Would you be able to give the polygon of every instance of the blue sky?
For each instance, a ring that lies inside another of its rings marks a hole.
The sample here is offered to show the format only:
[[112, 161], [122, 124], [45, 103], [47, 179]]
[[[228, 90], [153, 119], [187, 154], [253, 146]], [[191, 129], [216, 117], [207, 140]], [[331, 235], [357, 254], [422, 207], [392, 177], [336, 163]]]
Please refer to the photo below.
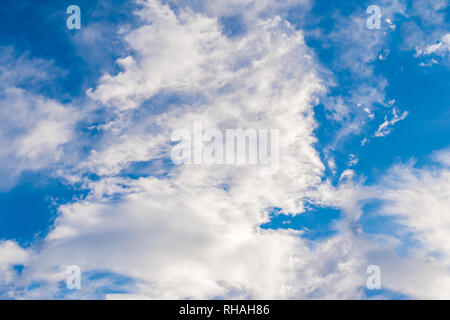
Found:
[[[278, 1], [156, 1], [25, 1], [5, 1], [0, 14], [0, 163], [0, 273], [0, 298], [115, 298], [119, 297], [196, 298], [294, 298], [383, 299], [448, 298], [450, 249], [445, 243], [449, 236], [450, 96], [450, 12], [448, 0], [324, 1], [320, 0]], [[214, 128], [280, 128], [280, 170], [275, 176], [263, 177], [252, 168], [233, 166], [176, 166], [170, 158], [172, 131], [191, 126], [196, 119]], [[64, 287], [67, 265], [79, 265], [83, 271], [83, 289], [73, 291]], [[368, 265], [380, 265], [383, 288], [370, 291], [366, 286]], [[68, 30], [66, 8], [74, 3], [81, 8], [81, 30]], [[382, 13], [380, 29], [367, 29], [368, 5], [378, 5]]]

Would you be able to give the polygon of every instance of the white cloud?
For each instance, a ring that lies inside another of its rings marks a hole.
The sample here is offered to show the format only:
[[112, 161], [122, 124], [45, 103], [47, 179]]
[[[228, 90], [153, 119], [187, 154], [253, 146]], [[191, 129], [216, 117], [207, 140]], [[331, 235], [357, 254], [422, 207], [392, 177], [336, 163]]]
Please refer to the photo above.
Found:
[[412, 4], [410, 12], [410, 21], [404, 23], [402, 27], [403, 43], [405, 49], [415, 51], [415, 56], [422, 59], [431, 55], [433, 58], [429, 61], [421, 62], [419, 66], [429, 66], [442, 62], [435, 60], [439, 57], [443, 57], [442, 63], [448, 64], [448, 59], [444, 58], [448, 56], [449, 50], [449, 45], [450, 41], [448, 32], [449, 32], [445, 19], [446, 9], [448, 9], [448, 0], [434, 0], [426, 1], [414, 0]]
[[288, 9], [294, 7], [298, 10], [302, 7], [310, 8], [312, 1], [310, 0], [287, 0], [283, 1], [265, 0], [253, 1], [255, 0], [228, 0], [206, 1], [184, 0], [169, 0], [168, 2], [189, 10], [191, 9], [204, 14], [210, 17], [222, 17], [227, 16], [242, 15], [249, 25], [255, 22], [259, 19], [258, 18], [276, 15], [284, 12]]
[[[419, 168], [413, 162], [395, 165], [383, 175], [377, 183], [370, 186], [365, 184], [361, 177], [357, 178], [350, 169], [343, 172], [344, 180], [336, 189], [327, 184], [320, 185], [319, 199], [313, 199], [322, 205], [337, 207], [341, 209], [345, 219], [340, 220], [339, 231], [348, 228], [354, 231], [346, 233], [354, 235], [353, 241], [360, 242], [362, 247], [359, 252], [364, 258], [364, 263], [378, 265], [381, 270], [381, 280], [383, 289], [417, 299], [448, 299], [450, 284], [450, 250], [449, 243], [450, 225], [448, 211], [450, 196], [450, 154], [448, 149], [433, 153], [430, 158], [433, 162], [429, 165]], [[361, 225], [362, 214], [369, 214], [375, 217], [389, 216], [395, 218], [395, 226], [386, 220], [380, 224], [380, 228], [369, 233], [364, 232], [366, 225]], [[373, 209], [363, 207], [368, 203], [376, 203], [381, 204]], [[406, 249], [405, 253], [399, 254], [399, 247]]]
[[[99, 126], [103, 136], [96, 149], [77, 169], [79, 174], [92, 171], [100, 175], [100, 180], [85, 182], [91, 191], [86, 199], [61, 206], [54, 228], [47, 237], [43, 246], [33, 259], [26, 277], [46, 281], [54, 288], [54, 283], [62, 279], [64, 268], [69, 264], [79, 265], [85, 271], [106, 270], [136, 279], [132, 294], [157, 298], [210, 298], [214, 297], [289, 298], [311, 297], [336, 298], [357, 298], [362, 296], [360, 288], [365, 282], [360, 272], [364, 259], [361, 248], [347, 231], [312, 248], [295, 230], [264, 230], [259, 226], [268, 221], [268, 207], [279, 207], [286, 213], [296, 214], [304, 211], [303, 202], [321, 183], [324, 168], [313, 146], [315, 122], [313, 114], [314, 96], [324, 88], [314, 71], [316, 67], [301, 33], [278, 17], [256, 20], [253, 32], [232, 40], [221, 34], [218, 20], [188, 10], [175, 14], [169, 8], [154, 1], [147, 1], [139, 14], [145, 24], [125, 36], [135, 55], [120, 60], [125, 70], [116, 76], [107, 75], [102, 78], [98, 87], [90, 92], [91, 97], [112, 107], [118, 115], [112, 122]], [[117, 177], [118, 173], [137, 161], [148, 161], [168, 155], [170, 133], [177, 128], [191, 128], [195, 120], [202, 121], [205, 127], [228, 128], [280, 128], [280, 169], [277, 175], [260, 176], [258, 168], [245, 166], [176, 166], [167, 177], [142, 177], [136, 180]], [[183, 98], [193, 93], [198, 98], [194, 104], [188, 99], [143, 117], [138, 115], [145, 109], [145, 102], [154, 99], [157, 94], [177, 94]], [[48, 296], [53, 289], [46, 288], [27, 293], [30, 297]], [[79, 295], [89, 295], [84, 290]]]
[[[318, 75], [318, 67], [303, 38], [303, 34], [275, 14], [283, 6], [276, 1], [251, 2], [255, 13], [246, 17], [251, 31], [232, 39], [223, 35], [216, 15], [237, 13], [249, 1], [210, 2], [194, 11], [188, 9], [191, 3], [187, 1], [177, 14], [155, 0], [141, 2], [142, 9], [137, 12], [143, 25], [125, 33], [125, 39], [134, 54], [117, 61], [124, 69], [117, 75], [104, 75], [88, 95], [98, 103], [106, 106], [115, 117], [97, 126], [101, 137], [87, 158], [72, 170], [59, 172], [72, 181], [83, 181], [89, 193], [85, 198], [60, 206], [55, 224], [41, 246], [25, 251], [12, 242], [0, 244], [0, 268], [11, 271], [11, 264], [27, 263], [22, 282], [39, 281], [42, 286], [19, 295], [26, 298], [46, 298], [62, 295], [57, 284], [65, 280], [67, 265], [79, 265], [84, 272], [106, 271], [132, 278], [135, 282], [125, 286], [132, 296], [150, 298], [340, 298], [362, 298], [366, 277], [365, 271], [371, 260], [380, 261], [387, 288], [417, 297], [436, 297], [447, 287], [447, 257], [445, 208], [447, 207], [449, 174], [447, 169], [432, 171], [405, 166], [394, 168], [383, 184], [368, 188], [352, 169], [344, 170], [339, 186], [333, 187], [329, 181], [323, 182], [324, 167], [314, 146], [316, 125], [313, 108], [325, 87]], [[277, 175], [260, 176], [258, 168], [231, 166], [181, 166], [163, 169], [169, 174], [131, 179], [119, 174], [136, 163], [167, 158], [170, 153], [169, 137], [173, 130], [192, 127], [194, 121], [201, 121], [206, 126], [222, 129], [251, 128], [280, 128], [280, 170]], [[20, 158], [31, 160], [24, 168], [42, 168], [58, 160], [62, 144], [73, 140], [72, 126], [75, 122], [66, 106], [14, 86], [4, 86], [9, 98], [18, 101], [15, 109], [30, 115], [29, 125], [22, 129], [23, 121], [12, 122], [14, 113], [8, 111], [4, 118], [18, 126], [13, 141]], [[444, 259], [430, 261], [430, 255], [417, 253], [413, 259], [397, 258], [392, 242], [387, 246], [364, 234], [360, 224], [363, 202], [375, 198], [387, 201], [383, 213], [403, 216], [406, 225], [428, 249], [444, 255]], [[343, 217], [336, 225], [337, 234], [312, 246], [295, 230], [267, 230], [259, 227], [268, 220], [268, 208], [276, 207], [288, 214], [302, 214], [306, 200], [317, 204], [341, 209]], [[381, 46], [375, 33], [367, 39], [359, 33], [357, 48], [373, 40], [364, 54], [350, 50], [342, 58], [352, 72], [362, 71], [361, 80], [373, 76], [373, 70], [363, 70], [365, 65], [376, 60]], [[363, 117], [373, 117], [371, 105], [376, 102], [383, 103], [386, 83], [382, 78], [379, 82], [360, 87], [350, 98]], [[94, 289], [112, 283], [107, 279], [105, 283], [85, 280], [82, 290], [69, 296], [96, 298], [104, 297]], [[393, 108], [393, 118], [379, 126], [378, 135], [386, 135], [395, 123], [407, 117]], [[334, 109], [337, 119], [346, 119], [347, 110], [342, 100], [342, 109]], [[351, 40], [354, 30], [345, 30], [335, 38]], [[350, 116], [349, 132], [358, 131], [360, 125]], [[413, 282], [398, 276], [422, 272]], [[435, 158], [448, 165], [447, 153], [437, 153]], [[94, 180], [82, 177], [92, 171], [100, 177]], [[395, 2], [391, 11], [401, 10], [401, 2]], [[364, 18], [351, 17], [360, 27]], [[349, 165], [356, 165], [357, 158], [351, 155]]]
[[445, 54], [449, 52], [450, 50], [450, 33], [443, 35], [439, 42], [435, 44], [431, 45], [428, 45], [424, 50], [418, 49], [418, 54], [420, 55], [441, 54]]
[[[331, 66], [336, 75], [332, 82], [328, 83], [329, 87], [336, 87], [338, 94], [333, 91], [328, 95], [323, 97], [322, 101], [327, 111], [332, 115], [328, 117], [332, 122], [337, 129], [327, 149], [332, 150], [338, 150], [351, 136], [364, 135], [364, 145], [369, 142], [368, 136], [370, 135], [371, 121], [379, 114], [383, 115], [387, 110], [379, 106], [387, 104], [385, 90], [389, 83], [383, 76], [374, 71], [378, 61], [389, 59], [389, 46], [390, 36], [395, 30], [395, 22], [400, 14], [405, 17], [407, 6], [405, 1], [392, 1], [388, 0], [377, 3], [380, 8], [383, 20], [381, 24], [381, 29], [367, 29], [367, 20], [369, 16], [363, 7], [356, 7], [350, 15], [344, 15], [338, 11], [332, 15], [335, 25], [328, 34], [318, 33], [320, 42], [325, 50], [330, 50], [330, 45], [335, 56]], [[339, 74], [345, 74], [345, 82], [340, 82]], [[326, 153], [327, 158], [332, 156]]]
[[435, 159], [442, 161], [443, 166], [436, 164], [421, 168], [416, 168], [413, 162], [406, 164], [394, 166], [376, 187], [378, 191], [378, 198], [383, 201], [382, 207], [377, 210], [377, 214], [397, 217], [397, 222], [419, 242], [420, 246], [416, 248], [412, 247], [407, 257], [400, 257], [392, 251], [382, 250], [372, 253], [372, 258], [379, 262], [385, 274], [384, 285], [385, 287], [418, 299], [448, 299], [450, 284], [450, 248], [449, 244], [450, 226], [450, 218], [448, 214], [448, 209], [450, 205], [450, 172], [447, 162], [449, 155], [448, 151], [440, 151]]
[[404, 166], [397, 166], [392, 169], [385, 181], [386, 190], [384, 191], [383, 197], [388, 203], [383, 211], [387, 214], [402, 216], [402, 223], [412, 230], [421, 242], [425, 244], [427, 249], [439, 252], [445, 255], [445, 259], [450, 259], [449, 229], [450, 225], [450, 217], [448, 214], [448, 208], [450, 204], [450, 171], [447, 167], [441, 168], [435, 168], [433, 167], [421, 169], [414, 168], [410, 165]]
[[388, 120], [387, 116], [386, 118], [385, 116], [385, 121], [380, 125], [378, 129], [375, 133], [375, 137], [384, 137], [388, 135], [392, 132], [393, 127], [396, 123], [405, 119], [409, 113], [409, 112], [405, 111], [400, 114], [398, 114], [398, 110], [394, 107], [392, 113], [392, 119]]
[[2, 292], [0, 294], [0, 298], [13, 298], [16, 294], [15, 287], [19, 278], [17, 273], [13, 267], [18, 265], [22, 265], [26, 264], [30, 257], [30, 253], [16, 244], [15, 242], [11, 241], [0, 241], [0, 288], [2, 288]]
[[[55, 276], [55, 265], [62, 269], [68, 264], [77, 264], [84, 270], [106, 270], [131, 277], [138, 282], [131, 293], [154, 298], [211, 298], [217, 296], [233, 298], [318, 298], [361, 298], [359, 288], [364, 281], [360, 270], [365, 260], [362, 255], [363, 241], [357, 241], [349, 235], [332, 238], [310, 249], [306, 241], [301, 239], [297, 230], [262, 230], [257, 227], [266, 220], [262, 211], [264, 203], [253, 203], [250, 189], [231, 191], [187, 183], [184, 176], [171, 181], [154, 178], [141, 179], [127, 183], [134, 191], [126, 190], [120, 201], [107, 201], [107, 195], [102, 194], [100, 199], [93, 196], [87, 200], [61, 207], [61, 214], [43, 249], [32, 262], [32, 272], [29, 277], [48, 280]], [[190, 179], [197, 182], [198, 174], [190, 171]], [[114, 194], [119, 190], [110, 190]]]
[[434, 153], [432, 156], [432, 159], [436, 161], [436, 162], [448, 167], [450, 167], [450, 149], [445, 149]]
[[40, 87], [43, 80], [53, 77], [45, 71], [52, 72], [51, 63], [37, 59], [29, 59], [25, 56], [16, 58], [11, 49], [3, 49], [1, 53], [3, 62], [0, 68], [0, 90], [1, 94], [0, 101], [0, 147], [2, 151], [0, 158], [2, 165], [0, 172], [0, 189], [8, 188], [15, 184], [15, 179], [25, 170], [36, 170], [44, 168], [58, 161], [63, 153], [63, 145], [72, 139], [74, 127], [79, 113], [69, 106], [65, 106], [54, 100], [35, 93], [29, 90], [28, 87], [35, 89]]

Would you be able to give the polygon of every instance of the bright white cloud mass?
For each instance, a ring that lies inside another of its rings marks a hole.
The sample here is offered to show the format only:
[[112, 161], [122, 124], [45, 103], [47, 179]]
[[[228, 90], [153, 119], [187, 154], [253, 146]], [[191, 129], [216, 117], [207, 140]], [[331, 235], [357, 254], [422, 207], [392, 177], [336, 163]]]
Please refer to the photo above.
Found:
[[[7, 191], [14, 187], [23, 171], [50, 170], [53, 178], [86, 192], [65, 203], [55, 203], [57, 214], [44, 238], [24, 248], [12, 239], [0, 241], [0, 298], [97, 298], [202, 299], [225, 298], [280, 299], [361, 299], [367, 297], [366, 270], [369, 265], [381, 266], [383, 291], [377, 292], [375, 298], [385, 298], [393, 292], [411, 298], [450, 298], [450, 167], [450, 152], [443, 150], [430, 153], [431, 162], [427, 165], [416, 164], [411, 158], [393, 163], [372, 182], [352, 169], [359, 162], [355, 154], [348, 153], [349, 165], [337, 171], [337, 150], [351, 138], [357, 137], [359, 148], [375, 137], [386, 139], [412, 116], [407, 106], [400, 106], [386, 97], [389, 81], [372, 66], [382, 52], [386, 55], [387, 38], [396, 15], [405, 16], [406, 4], [402, 1], [385, 1], [387, 23], [381, 33], [366, 36], [364, 7], [349, 17], [336, 13], [338, 26], [354, 21], [355, 28], [337, 28], [328, 36], [317, 32], [316, 38], [330, 45], [342, 44], [351, 46], [338, 51], [332, 68], [321, 63], [319, 54], [305, 42], [305, 35], [311, 33], [287, 18], [289, 10], [298, 10], [306, 17], [314, 1], [204, 1], [138, 1], [135, 11], [136, 23], [124, 25], [116, 35], [127, 49], [115, 61], [116, 71], [107, 70], [85, 93], [71, 102], [46, 95], [42, 87], [44, 82], [63, 75], [51, 62], [18, 54], [11, 48], [0, 50], [0, 149], [0, 189]], [[276, 174], [262, 175], [259, 166], [219, 165], [174, 165], [169, 158], [172, 148], [171, 133], [178, 128], [193, 130], [194, 121], [201, 121], [204, 128], [229, 129], [280, 129], [279, 169]], [[333, 233], [323, 239], [308, 239], [301, 228], [262, 228], [275, 214], [296, 217], [313, 208], [340, 210], [340, 217], [330, 225]], [[432, 46], [423, 38], [412, 57], [447, 54], [448, 38], [441, 25], [436, 32], [442, 41]], [[378, 203], [370, 214], [380, 219], [395, 219], [391, 229], [368, 232], [362, 220], [367, 205]], [[81, 290], [70, 291], [64, 287], [68, 265], [78, 265], [85, 275], [108, 274], [101, 278], [84, 276]], [[319, 147], [321, 122], [314, 111], [322, 103], [335, 128], [326, 147]], [[333, 93], [342, 69], [355, 83], [346, 95]], [[221, 18], [240, 16], [241, 33], [226, 34]], [[412, 34], [406, 31], [404, 48], [413, 43]], [[431, 21], [426, 12], [415, 6], [415, 10]], [[86, 132], [95, 133], [95, 138], [86, 139]], [[18, 264], [25, 268], [16, 273]], [[117, 276], [124, 280], [117, 285]]]
[[37, 59], [29, 59], [25, 56], [15, 57], [12, 48], [7, 48], [0, 51], [1, 62], [0, 71], [0, 88], [1, 92], [0, 101], [1, 108], [0, 113], [0, 146], [2, 151], [0, 157], [1, 162], [0, 173], [0, 190], [11, 187], [20, 173], [27, 169], [39, 169], [53, 164], [61, 158], [64, 144], [74, 138], [73, 129], [78, 117], [76, 111], [72, 108], [54, 100], [21, 88], [22, 83], [30, 82], [37, 88], [44, 79], [51, 77], [50, 73], [55, 71], [51, 64]]

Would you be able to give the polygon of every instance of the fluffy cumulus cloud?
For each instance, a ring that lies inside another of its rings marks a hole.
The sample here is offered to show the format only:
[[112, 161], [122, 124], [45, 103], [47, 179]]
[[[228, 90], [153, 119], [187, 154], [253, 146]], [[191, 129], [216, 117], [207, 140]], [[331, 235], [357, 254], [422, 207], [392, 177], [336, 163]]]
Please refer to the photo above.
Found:
[[401, 258], [394, 254], [378, 254], [378, 258], [382, 261], [383, 268], [386, 272], [385, 282], [386, 286], [405, 293], [409, 296], [426, 299], [448, 299], [450, 280], [449, 266], [450, 250], [448, 243], [450, 231], [449, 227], [450, 183], [450, 169], [449, 164], [450, 154], [447, 150], [436, 153], [433, 157], [436, 163], [418, 169], [413, 162], [395, 166], [390, 170], [377, 187], [379, 196], [382, 201], [382, 207], [377, 210], [379, 215], [395, 217], [397, 222], [420, 244], [405, 257]]
[[[0, 120], [4, 129], [0, 129], [2, 175], [14, 180], [22, 171], [53, 168], [61, 179], [85, 189], [86, 195], [58, 207], [58, 215], [44, 240], [25, 250], [12, 241], [0, 242], [0, 271], [7, 276], [0, 279], [1, 295], [11, 298], [233, 298], [277, 299], [298, 298], [363, 298], [367, 266], [372, 263], [381, 265], [385, 288], [414, 297], [446, 297], [450, 248], [446, 245], [449, 196], [449, 152], [443, 151], [434, 155], [435, 166], [421, 168], [409, 164], [396, 166], [374, 185], [366, 186], [352, 169], [344, 170], [336, 187], [326, 178], [326, 168], [316, 147], [317, 121], [313, 109], [324, 96], [336, 121], [345, 123], [347, 132], [358, 131], [362, 119], [374, 117], [374, 103], [383, 104], [389, 114], [373, 136], [387, 136], [397, 122], [405, 119], [408, 113], [385, 101], [384, 88], [389, 84], [369, 67], [383, 49], [385, 34], [372, 32], [368, 38], [365, 28], [365, 16], [349, 18], [356, 27], [333, 32], [329, 41], [353, 45], [339, 53], [340, 66], [364, 83], [345, 97], [326, 96], [329, 82], [311, 49], [305, 44], [304, 33], [284, 19], [284, 9], [296, 6], [310, 8], [310, 1], [168, 1], [138, 1], [136, 27], [119, 29], [129, 54], [117, 60], [118, 73], [105, 73], [88, 91], [81, 111], [31, 90], [40, 86], [39, 78], [29, 76], [53, 68], [47, 62], [3, 54], [9, 63], [0, 66]], [[258, 129], [279, 130], [279, 163], [275, 174], [262, 174], [264, 167], [257, 165], [174, 165], [171, 161], [172, 133], [180, 128], [193, 132], [196, 121], [205, 129]], [[307, 241], [302, 230], [261, 228], [274, 212], [293, 216], [304, 213], [310, 204], [340, 209], [342, 215], [333, 227], [337, 233], [319, 241]], [[376, 215], [394, 215], [422, 246], [405, 258], [396, 254], [397, 235], [365, 235], [360, 221], [364, 204], [374, 199], [384, 204]], [[68, 292], [64, 285], [68, 265], [78, 265], [83, 272], [82, 290]], [[63, 157], [66, 150], [76, 151], [83, 133], [75, 129], [85, 125], [84, 131], [96, 133], [87, 151], [76, 155], [76, 161]], [[389, 27], [382, 32], [390, 32], [396, 12], [404, 15], [404, 2], [394, 1], [385, 4]], [[242, 20], [244, 32], [231, 35], [226, 32], [222, 18], [237, 16]], [[349, 161], [355, 165], [358, 160], [353, 153]], [[338, 16], [338, 25], [348, 21]], [[14, 269], [19, 265], [23, 267], [20, 273]]]
[[259, 230], [258, 226], [263, 220], [259, 211], [235, 203], [234, 197], [221, 190], [200, 189], [183, 184], [179, 185], [156, 179], [141, 179], [132, 186], [141, 190], [124, 196], [120, 204], [100, 203], [89, 200], [65, 207], [54, 230], [48, 237], [46, 247], [32, 263], [36, 265], [34, 277], [43, 276], [55, 265], [63, 265], [68, 262], [78, 264], [84, 270], [95, 268], [108, 270], [129, 276], [138, 281], [133, 293], [153, 298], [210, 298], [214, 297], [249, 298], [338, 297], [344, 298], [358, 297], [357, 290], [361, 282], [357, 267], [363, 258], [354, 256], [351, 239], [337, 238], [325, 242], [312, 253], [305, 241], [300, 239], [298, 231]]
[[[361, 241], [362, 248], [359, 252], [363, 254], [367, 265], [374, 264], [380, 267], [382, 286], [385, 290], [402, 294], [407, 297], [419, 299], [449, 299], [450, 275], [448, 236], [450, 232], [448, 210], [450, 193], [450, 151], [446, 149], [430, 155], [431, 164], [424, 166], [418, 166], [415, 160], [394, 165], [375, 183], [369, 186], [354, 178], [354, 172], [346, 171], [343, 182], [337, 189], [331, 190], [325, 185], [321, 186], [320, 202], [340, 207], [346, 218], [344, 224], [339, 227], [341, 231], [351, 227], [354, 241]], [[382, 222], [373, 221], [375, 227], [373, 231], [366, 233], [361, 222], [364, 214], [370, 214]], [[365, 208], [369, 203], [377, 203], [374, 207]]]
[[37, 59], [31, 59], [24, 55], [18, 57], [11, 48], [3, 48], [0, 52], [1, 61], [0, 70], [0, 146], [2, 151], [0, 158], [2, 165], [0, 169], [0, 189], [7, 189], [14, 185], [16, 179], [24, 170], [37, 170], [56, 163], [62, 155], [64, 144], [70, 141], [74, 135], [74, 127], [77, 120], [77, 113], [71, 106], [66, 106], [55, 100], [46, 97], [31, 90], [42, 86], [42, 82], [54, 76], [50, 73], [58, 71], [48, 62]]
[[383, 211], [387, 214], [397, 215], [402, 217], [401, 221], [411, 229], [421, 242], [422, 242], [432, 251], [441, 252], [448, 260], [449, 250], [447, 238], [449, 233], [448, 211], [450, 187], [450, 172], [448, 167], [441, 168], [419, 169], [418, 170], [408, 165], [404, 166], [395, 166], [386, 181], [388, 186], [384, 191], [387, 204]]
[[12, 241], [0, 241], [0, 269], [1, 275], [0, 282], [0, 286], [2, 289], [0, 296], [0, 298], [11, 297], [15, 297], [17, 293], [16, 289], [19, 278], [16, 271], [14, 267], [18, 266], [22, 266], [27, 263], [27, 261], [30, 257], [30, 253]]
[[[301, 33], [277, 16], [255, 21], [254, 32], [238, 38], [228, 38], [222, 32], [217, 19], [187, 9], [176, 14], [167, 6], [155, 1], [146, 1], [137, 13], [144, 24], [124, 37], [135, 54], [117, 61], [124, 69], [118, 75], [103, 75], [98, 86], [88, 92], [91, 97], [108, 108], [113, 108], [117, 115], [112, 121], [99, 127], [103, 131], [102, 140], [75, 172], [93, 172], [100, 176], [100, 181], [85, 181], [91, 192], [85, 199], [59, 207], [60, 214], [39, 253], [30, 263], [29, 277], [47, 279], [56, 267], [77, 263], [83, 270], [107, 270], [133, 278], [136, 282], [133, 294], [156, 298], [188, 298], [237, 297], [266, 298], [325, 297], [360, 297], [361, 280], [358, 264], [364, 259], [353, 252], [351, 239], [347, 236], [329, 240], [313, 251], [296, 230], [263, 230], [259, 226], [267, 221], [270, 208], [276, 207], [291, 215], [304, 212], [303, 201], [311, 189], [320, 185], [324, 168], [313, 146], [315, 122], [312, 111], [315, 103], [314, 95], [323, 90], [315, 71], [315, 65]], [[258, 166], [228, 166], [186, 165], [172, 168], [165, 177], [151, 176], [131, 179], [119, 174], [134, 163], [170, 156], [170, 133], [179, 128], [193, 129], [194, 121], [201, 121], [204, 128], [233, 129], [259, 128], [280, 130], [280, 166], [276, 175], [262, 175]], [[182, 102], [162, 110], [158, 108], [158, 96], [175, 97]], [[137, 117], [148, 104], [156, 105], [156, 109], [142, 117]]]

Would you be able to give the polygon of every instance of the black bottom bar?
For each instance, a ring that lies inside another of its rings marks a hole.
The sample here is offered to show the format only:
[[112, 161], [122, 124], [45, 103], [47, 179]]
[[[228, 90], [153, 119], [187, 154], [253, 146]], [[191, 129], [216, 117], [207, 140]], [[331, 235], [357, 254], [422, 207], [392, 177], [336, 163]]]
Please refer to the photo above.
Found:
[[153, 301], [0, 301], [0, 308], [4, 313], [8, 308], [16, 317], [22, 313], [43, 314], [52, 314], [60, 316], [81, 316], [83, 320], [88, 314], [90, 319], [95, 315], [103, 317], [110, 314], [116, 318], [122, 316], [127, 319], [134, 319], [138, 314], [141, 319], [172, 319], [176, 320], [191, 319], [284, 319], [302, 319], [327, 315], [339, 316], [378, 317], [383, 320], [392, 310], [401, 313], [402, 317], [415, 314], [426, 309], [438, 312], [440, 308], [444, 311], [450, 306], [449, 301], [324, 301], [314, 300], [310, 301], [300, 300], [281, 301], [267, 300], [199, 300], [171, 301], [151, 300]]

